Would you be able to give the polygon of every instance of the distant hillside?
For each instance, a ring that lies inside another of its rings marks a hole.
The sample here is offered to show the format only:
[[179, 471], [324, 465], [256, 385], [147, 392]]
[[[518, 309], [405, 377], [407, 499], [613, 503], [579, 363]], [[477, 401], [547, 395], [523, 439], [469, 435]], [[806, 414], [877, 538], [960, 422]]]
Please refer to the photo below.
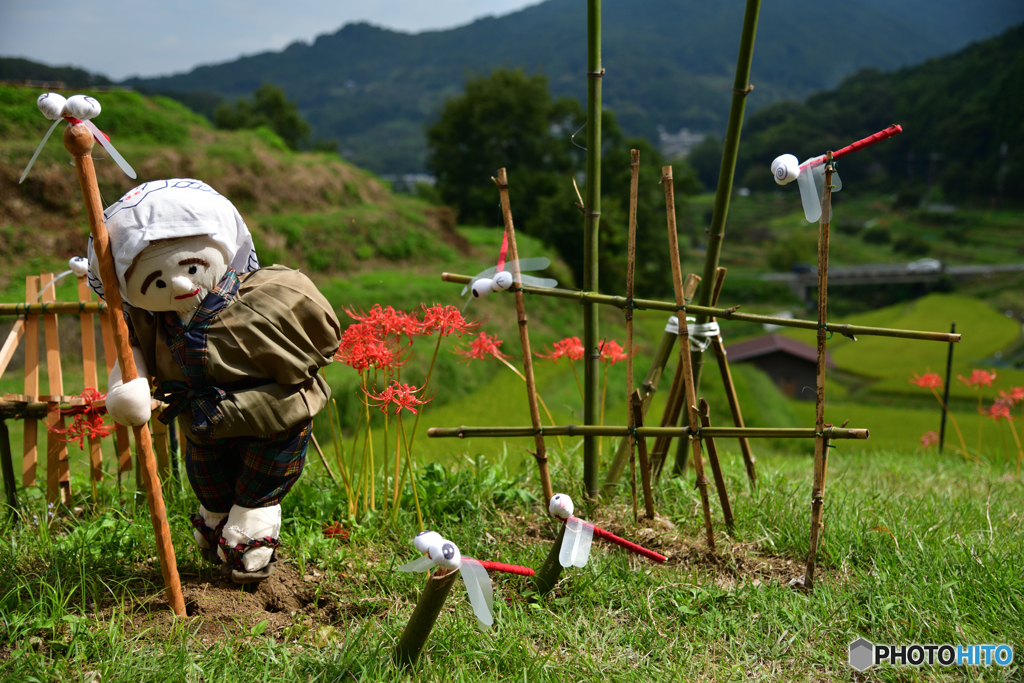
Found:
[[[160, 92], [191, 93], [193, 107], [199, 91], [231, 98], [246, 95], [265, 80], [282, 87], [314, 127], [316, 136], [339, 139], [343, 155], [359, 165], [379, 172], [396, 173], [423, 170], [424, 125], [445, 98], [460, 91], [466, 74], [501, 66], [520, 66], [529, 71], [542, 70], [549, 78], [554, 94], [585, 98], [586, 8], [580, 0], [551, 0], [500, 18], [486, 18], [456, 29], [410, 35], [361, 24], [349, 25], [310, 44], [296, 43], [282, 51], [264, 53], [170, 77], [127, 80], [132, 85]], [[949, 51], [1024, 18], [1024, 5], [1000, 0], [945, 2], [858, 0], [828, 4], [795, 0], [777, 0], [762, 7], [752, 77], [756, 87], [749, 100], [750, 111], [780, 100], [802, 98], [815, 91], [835, 86], [842, 78], [864, 67], [891, 69]], [[616, 111], [625, 132], [657, 140], [659, 126], [672, 133], [684, 126], [703, 132], [722, 132], [728, 109], [744, 4], [685, 0], [606, 0], [603, 6], [604, 105]]]
[[838, 162], [845, 186], [903, 193], [905, 205], [917, 204], [923, 197], [927, 202], [961, 201], [971, 198], [988, 200], [1001, 192], [1005, 198], [1024, 199], [1024, 165], [1020, 160], [1024, 145], [1024, 96], [1019, 85], [1024, 82], [1024, 23], [998, 37], [971, 46], [953, 55], [931, 60], [919, 66], [885, 74], [867, 70], [848, 79], [836, 90], [812, 96], [804, 104], [778, 103], [762, 109], [746, 121], [737, 176], [748, 188], [775, 189], [769, 169], [772, 159], [786, 151], [803, 158], [833, 150], [894, 123], [904, 126], [904, 134]]
[[67, 88], [76, 87], [111, 85], [112, 81], [102, 75], [94, 74], [82, 69], [70, 66], [62, 66], [54, 67], [20, 58], [14, 58], [0, 57], [0, 81], [30, 81], [63, 82]]

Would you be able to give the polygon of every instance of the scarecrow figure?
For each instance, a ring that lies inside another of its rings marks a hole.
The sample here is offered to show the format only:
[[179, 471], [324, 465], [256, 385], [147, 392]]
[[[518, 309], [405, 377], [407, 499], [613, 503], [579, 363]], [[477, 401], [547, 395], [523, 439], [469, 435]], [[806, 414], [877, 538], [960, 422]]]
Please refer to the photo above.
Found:
[[[104, 212], [129, 327], [132, 348], [140, 377], [125, 384], [116, 365], [110, 374], [106, 410], [122, 425], [141, 425], [150, 419], [151, 393], [169, 405], [159, 418], [166, 423], [178, 417], [184, 427], [186, 472], [201, 506], [193, 518], [194, 536], [204, 555], [240, 584], [263, 580], [273, 571], [281, 524], [281, 500], [301, 475], [313, 418], [326, 404], [331, 392], [317, 370], [331, 362], [340, 341], [340, 327], [332, 307], [304, 274], [278, 265], [260, 269], [250, 233], [232, 203], [199, 180], [177, 179], [148, 182], [130, 191]], [[89, 284], [102, 297], [97, 260], [89, 242]]]

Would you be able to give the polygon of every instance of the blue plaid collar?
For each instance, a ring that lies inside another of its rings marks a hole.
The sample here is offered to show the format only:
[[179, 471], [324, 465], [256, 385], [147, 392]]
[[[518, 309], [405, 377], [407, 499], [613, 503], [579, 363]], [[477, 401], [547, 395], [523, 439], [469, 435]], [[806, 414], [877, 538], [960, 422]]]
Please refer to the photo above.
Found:
[[236, 271], [229, 267], [224, 276], [212, 290], [204, 297], [197, 310], [187, 325], [183, 325], [177, 314], [172, 312], [165, 312], [165, 320], [173, 335], [188, 329], [207, 325], [212, 318], [235, 298], [240, 284]]

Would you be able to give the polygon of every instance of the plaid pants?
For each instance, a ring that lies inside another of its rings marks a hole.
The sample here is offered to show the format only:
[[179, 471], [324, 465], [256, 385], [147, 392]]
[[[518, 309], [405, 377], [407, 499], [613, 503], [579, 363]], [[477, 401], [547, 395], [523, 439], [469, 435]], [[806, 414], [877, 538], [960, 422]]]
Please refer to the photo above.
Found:
[[227, 513], [234, 504], [253, 509], [277, 505], [298, 479], [304, 466], [306, 451], [312, 428], [312, 420], [307, 420], [286, 431], [262, 437], [209, 438], [188, 434], [185, 452], [185, 462], [188, 478], [200, 502], [210, 512]]

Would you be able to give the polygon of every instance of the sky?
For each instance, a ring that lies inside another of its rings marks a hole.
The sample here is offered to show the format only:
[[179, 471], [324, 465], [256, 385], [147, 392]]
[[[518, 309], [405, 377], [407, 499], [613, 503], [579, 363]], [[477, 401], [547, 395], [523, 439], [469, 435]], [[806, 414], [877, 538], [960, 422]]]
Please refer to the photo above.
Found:
[[319, 35], [333, 33], [346, 24], [362, 21], [400, 31], [413, 32], [452, 28], [488, 15], [500, 16], [536, 3], [540, 0], [173, 0], [159, 3], [145, 0], [0, 0], [0, 56], [21, 57], [53, 66], [74, 66], [118, 80], [134, 75], [153, 76], [188, 71], [199, 65], [230, 61], [242, 55], [281, 49], [296, 41], [310, 42]]

